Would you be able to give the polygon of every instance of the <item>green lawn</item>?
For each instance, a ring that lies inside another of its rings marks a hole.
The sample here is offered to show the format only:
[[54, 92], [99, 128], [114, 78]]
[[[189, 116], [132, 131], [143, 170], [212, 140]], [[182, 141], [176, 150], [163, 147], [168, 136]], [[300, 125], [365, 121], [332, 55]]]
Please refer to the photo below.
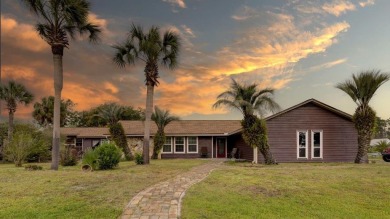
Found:
[[390, 218], [390, 164], [377, 159], [375, 163], [361, 165], [351, 164], [283, 164], [271, 166], [244, 164], [227, 164], [221, 169], [215, 171], [204, 181], [191, 187], [184, 198], [182, 213], [182, 218], [289, 218]]
[[145, 188], [158, 182], [166, 180], [180, 173], [187, 171], [193, 167], [208, 162], [200, 159], [182, 160], [178, 159], [176, 160], [160, 160], [156, 161], [152, 160], [150, 166], [137, 166], [132, 162], [121, 162], [117, 169], [110, 171], [98, 171], [85, 173], [80, 170], [80, 166], [62, 168], [58, 171], [49, 171], [49, 164], [41, 164], [45, 169], [41, 171], [27, 171], [22, 168], [17, 168], [10, 164], [0, 164], [0, 218], [117, 218], [122, 212], [124, 208], [134, 195]]

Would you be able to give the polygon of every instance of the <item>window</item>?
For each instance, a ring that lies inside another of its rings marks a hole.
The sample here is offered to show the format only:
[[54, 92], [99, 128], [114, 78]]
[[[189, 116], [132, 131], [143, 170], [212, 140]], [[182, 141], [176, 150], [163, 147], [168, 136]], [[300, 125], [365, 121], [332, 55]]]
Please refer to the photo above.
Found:
[[162, 153], [172, 153], [172, 137], [166, 137], [166, 140], [164, 145], [163, 146]]
[[184, 146], [184, 137], [175, 137], [175, 153], [185, 153]]
[[99, 146], [101, 142], [99, 138], [98, 140], [92, 140], [92, 147], [93, 149]]
[[76, 147], [82, 147], [83, 141], [84, 140], [80, 138], [76, 138], [76, 142], [75, 143]]
[[312, 158], [322, 158], [322, 145], [323, 145], [322, 141], [323, 137], [323, 133], [324, 132], [320, 131], [315, 130], [317, 131], [312, 131], [312, 137], [311, 135], [312, 140], [311, 144], [312, 146], [311, 150], [312, 149], [311, 153]]
[[300, 158], [308, 158], [307, 154], [308, 144], [307, 145], [308, 139], [308, 131], [297, 131], [297, 157]]
[[196, 137], [188, 137], [187, 140], [187, 152], [190, 153], [198, 153], [198, 138]]

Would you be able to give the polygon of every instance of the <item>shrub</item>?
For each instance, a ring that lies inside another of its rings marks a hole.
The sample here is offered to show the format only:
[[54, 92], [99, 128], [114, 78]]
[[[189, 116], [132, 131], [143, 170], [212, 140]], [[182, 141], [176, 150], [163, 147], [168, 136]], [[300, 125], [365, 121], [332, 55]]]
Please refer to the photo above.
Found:
[[108, 169], [112, 169], [118, 165], [120, 161], [121, 155], [121, 151], [119, 148], [118, 149], [114, 143], [104, 143], [95, 149], [95, 153], [97, 153], [98, 159], [98, 163], [99, 169], [103, 170]]
[[83, 156], [82, 162], [84, 165], [88, 165], [93, 169], [91, 170], [96, 170], [98, 167], [98, 156], [96, 152], [94, 150], [90, 149], [85, 152]]
[[17, 132], [13, 134], [13, 137], [12, 141], [6, 144], [4, 150], [6, 158], [14, 162], [16, 167], [21, 167], [23, 163], [26, 159], [31, 149], [34, 145], [34, 139], [31, 133], [21, 132]]
[[374, 152], [383, 152], [386, 148], [390, 147], [390, 143], [386, 142], [388, 141], [381, 140], [383, 141], [380, 141], [376, 144], [375, 144], [373, 148], [372, 148]]
[[83, 164], [88, 165], [94, 170], [99, 169], [101, 170], [112, 169], [118, 165], [120, 161], [121, 155], [121, 150], [113, 143], [104, 143], [99, 146], [96, 149], [87, 151], [84, 155], [83, 160]]
[[63, 166], [73, 166], [77, 165], [77, 157], [75, 153], [73, 151], [74, 149], [69, 148], [71, 147], [66, 147], [66, 149], [62, 151], [61, 150], [60, 157], [60, 164]]
[[140, 165], [144, 163], [143, 159], [143, 155], [140, 153], [136, 153], [135, 156], [135, 163], [138, 165]]
[[[51, 143], [51, 136], [46, 134], [45, 132], [40, 130], [31, 124], [15, 124], [14, 136], [19, 134], [17, 133], [24, 133], [30, 136], [34, 140], [30, 148], [28, 148], [27, 155], [23, 162], [25, 161], [32, 162], [39, 162], [50, 159], [50, 150], [49, 150]], [[8, 126], [5, 127], [4, 124], [0, 124], [0, 149], [4, 148], [3, 153], [5, 156], [5, 149], [2, 145], [4, 146], [7, 138], [7, 134]], [[8, 156], [4, 157], [12, 162], [14, 160]]]
[[34, 165], [26, 165], [25, 168], [25, 170], [33, 171], [38, 170], [42, 170], [43, 169], [42, 166]]

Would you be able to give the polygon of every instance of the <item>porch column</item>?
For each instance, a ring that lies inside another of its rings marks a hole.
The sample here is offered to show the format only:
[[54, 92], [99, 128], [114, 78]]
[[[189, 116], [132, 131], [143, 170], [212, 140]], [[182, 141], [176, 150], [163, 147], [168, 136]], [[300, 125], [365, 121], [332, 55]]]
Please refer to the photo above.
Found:
[[253, 149], [253, 157], [254, 155], [253, 159], [253, 163], [257, 164], [258, 162], [258, 148], [256, 147], [254, 148]]

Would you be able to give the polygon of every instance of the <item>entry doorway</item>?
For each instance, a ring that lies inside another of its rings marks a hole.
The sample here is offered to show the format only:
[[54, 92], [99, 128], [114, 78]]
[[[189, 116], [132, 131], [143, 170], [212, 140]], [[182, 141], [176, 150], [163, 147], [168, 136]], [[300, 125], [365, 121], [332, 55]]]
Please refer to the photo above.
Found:
[[226, 158], [227, 152], [227, 140], [224, 136], [222, 139], [222, 137], [220, 138], [216, 138], [216, 151], [217, 151], [216, 155], [218, 155], [215, 157], [220, 158]]

